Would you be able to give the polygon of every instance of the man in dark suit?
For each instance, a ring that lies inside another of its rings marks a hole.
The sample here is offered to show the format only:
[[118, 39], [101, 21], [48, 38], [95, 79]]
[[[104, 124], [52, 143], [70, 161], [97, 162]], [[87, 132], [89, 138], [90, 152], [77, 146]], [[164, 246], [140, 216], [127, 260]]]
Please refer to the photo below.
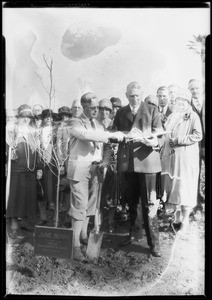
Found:
[[168, 87], [164, 86], [160, 86], [157, 91], [158, 105], [158, 109], [161, 115], [162, 126], [163, 125], [164, 125], [168, 117], [172, 112], [172, 111], [169, 106], [170, 99], [170, 95]]
[[114, 125], [118, 131], [121, 131], [128, 134], [129, 140], [119, 144], [117, 159], [117, 165], [118, 171], [124, 173], [125, 179], [127, 184], [126, 189], [126, 195], [130, 213], [130, 230], [128, 238], [121, 245], [126, 245], [133, 242], [135, 239], [135, 222], [137, 215], [137, 209], [139, 201], [139, 196], [141, 199], [141, 203], [144, 223], [148, 244], [151, 250], [152, 255], [157, 256], [161, 256], [159, 244], [159, 236], [157, 214], [157, 209], [160, 201], [156, 199], [156, 173], [161, 172], [161, 166], [158, 148], [158, 139], [152, 136], [152, 133], [162, 129], [161, 119], [157, 107], [141, 102], [142, 93], [141, 86], [136, 82], [131, 82], [127, 87], [126, 94], [129, 104], [126, 106], [118, 110], [114, 121]]
[[[200, 143], [199, 141], [200, 153], [200, 171], [201, 169], [202, 160], [205, 161], [205, 139], [204, 135], [205, 131], [204, 124], [205, 120], [204, 111], [205, 107], [203, 102], [203, 97], [201, 85], [199, 81], [195, 79], [191, 79], [188, 83], [188, 88], [191, 94], [191, 106], [193, 110], [197, 113], [200, 118], [203, 134], [203, 138]], [[198, 193], [197, 200], [197, 205], [194, 209], [194, 212], [202, 211], [203, 209], [202, 204], [204, 201], [202, 195], [201, 197], [200, 188], [200, 173], [199, 175]]]

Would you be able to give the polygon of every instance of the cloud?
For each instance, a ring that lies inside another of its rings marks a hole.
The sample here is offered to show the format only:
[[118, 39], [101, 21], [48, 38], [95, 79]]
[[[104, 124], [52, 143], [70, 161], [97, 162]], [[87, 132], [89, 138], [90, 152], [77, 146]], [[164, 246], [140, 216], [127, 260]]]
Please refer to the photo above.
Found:
[[43, 53], [48, 59], [53, 58], [53, 77], [56, 89], [55, 98], [55, 108], [63, 106], [71, 106], [73, 99], [79, 98], [84, 91], [92, 91], [100, 98], [109, 98], [113, 96], [119, 97], [123, 102], [127, 100], [125, 96], [125, 88], [130, 81], [136, 80], [141, 83], [146, 95], [154, 92], [159, 85], [175, 83], [184, 86], [189, 79], [201, 76], [201, 61], [198, 55], [189, 50], [186, 45], [192, 34], [207, 34], [209, 30], [209, 10], [148, 9], [52, 9], [32, 9], [4, 9], [3, 20], [3, 34], [6, 39], [6, 77], [7, 82], [6, 86], [7, 106], [15, 108], [24, 103], [34, 104], [38, 102], [44, 106], [48, 106], [48, 97], [36, 73], [40, 74], [46, 86], [49, 87], [49, 73], [43, 60]]
[[98, 26], [92, 23], [84, 22], [79, 22], [73, 24], [67, 29], [62, 38], [61, 49], [62, 54], [69, 59], [76, 61], [88, 58], [97, 55], [101, 52], [106, 48], [111, 46], [117, 44], [121, 37], [121, 32], [117, 28]]

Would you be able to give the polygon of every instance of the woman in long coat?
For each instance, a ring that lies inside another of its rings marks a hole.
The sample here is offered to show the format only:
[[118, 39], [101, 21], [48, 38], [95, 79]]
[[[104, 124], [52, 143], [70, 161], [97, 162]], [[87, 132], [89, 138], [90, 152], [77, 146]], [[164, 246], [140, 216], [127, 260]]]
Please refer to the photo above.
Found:
[[202, 138], [202, 132], [200, 120], [197, 114], [192, 110], [189, 99], [189, 96], [182, 94], [176, 98], [176, 103], [177, 107], [176, 112], [170, 115], [165, 125], [167, 131], [171, 131], [171, 134], [166, 135], [165, 143], [161, 153], [162, 171], [161, 173], [164, 181], [164, 189], [167, 194], [167, 204], [173, 208], [175, 212], [174, 214], [175, 218], [173, 224], [172, 223], [174, 230], [180, 230], [180, 232], [184, 232], [189, 224], [189, 216], [192, 209], [196, 204], [197, 200], [198, 181], [199, 169], [199, 147], [198, 143]]
[[[41, 217], [41, 221], [39, 221], [38, 225], [45, 225], [47, 221], [47, 209], [55, 210], [56, 214], [55, 206], [56, 200], [57, 178], [58, 173], [56, 159], [57, 161], [56, 145], [57, 133], [58, 125], [54, 125], [54, 121], [57, 121], [58, 115], [50, 109], [46, 109], [42, 111], [41, 118], [42, 120], [40, 138], [40, 149], [39, 151], [42, 163], [43, 176], [41, 182], [43, 189], [43, 196], [41, 201], [39, 205]], [[55, 213], [53, 218], [55, 222], [56, 217]]]
[[[9, 236], [14, 239], [18, 237], [18, 228], [19, 230], [18, 218], [25, 219], [36, 215], [38, 211], [36, 187], [36, 180], [37, 176], [41, 176], [41, 170], [37, 171], [38, 163], [37, 147], [35, 138], [33, 135], [33, 130], [29, 125], [32, 115], [30, 106], [26, 105], [21, 105], [18, 109], [18, 122], [11, 127], [9, 126], [6, 127], [6, 136], [7, 148], [12, 149], [10, 158], [8, 154], [8, 159], [11, 159], [11, 167], [8, 171], [8, 176], [7, 181], [10, 180], [9, 193], [6, 205], [6, 217], [11, 218], [12, 224]], [[8, 160], [8, 166], [10, 165]]]

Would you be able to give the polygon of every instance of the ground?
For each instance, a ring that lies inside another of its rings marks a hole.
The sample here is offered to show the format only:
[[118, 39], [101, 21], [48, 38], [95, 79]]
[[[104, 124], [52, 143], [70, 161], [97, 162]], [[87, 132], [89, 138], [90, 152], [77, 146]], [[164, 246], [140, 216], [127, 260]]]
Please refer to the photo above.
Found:
[[[34, 240], [33, 233], [29, 232], [23, 232], [25, 236], [21, 243], [13, 244], [9, 238], [6, 247], [6, 290], [5, 294], [40, 295], [68, 295], [99, 296], [143, 296], [158, 295], [163, 296], [193, 295], [200, 296], [205, 294], [205, 218], [204, 210], [199, 216], [192, 214], [190, 217], [190, 225], [187, 233], [181, 236], [175, 234], [170, 224], [173, 214], [163, 211], [159, 215], [159, 226], [162, 257], [155, 257], [151, 256], [146, 239], [145, 232], [143, 229], [143, 238], [138, 242], [124, 247], [120, 247], [120, 243], [125, 237], [129, 229], [129, 224], [116, 222], [116, 227], [114, 233], [110, 234], [107, 231], [107, 220], [104, 221], [102, 228], [104, 231], [100, 255], [99, 259], [95, 262], [83, 262], [70, 261], [63, 259], [56, 259], [54, 266], [53, 276], [51, 281], [52, 259], [48, 257], [39, 256], [35, 256], [34, 251]], [[200, 184], [202, 197], [204, 197], [205, 191], [205, 176], [204, 168], [201, 169], [201, 180]], [[39, 217], [30, 220], [32, 225], [35, 225]], [[10, 227], [9, 221], [6, 227]]]
[[123, 239], [127, 232], [127, 224], [121, 226], [117, 226], [113, 234], [104, 233], [100, 256], [97, 262], [87, 262], [83, 263], [61, 259], [56, 259], [54, 267], [53, 279], [51, 283], [51, 258], [38, 256], [34, 256], [33, 238], [32, 233], [27, 233], [25, 238], [22, 243], [16, 244], [8, 243], [6, 252], [7, 274], [6, 278], [7, 294], [52, 295], [118, 296], [135, 295], [204, 295], [204, 213], [202, 213], [201, 218], [197, 220], [191, 215], [189, 231], [183, 236], [176, 236], [170, 225], [171, 216], [167, 214], [160, 216], [159, 220], [160, 228], [160, 238], [162, 257], [160, 258], [151, 256], [146, 242], [145, 234], [139, 242], [123, 247], [119, 247], [119, 242]]

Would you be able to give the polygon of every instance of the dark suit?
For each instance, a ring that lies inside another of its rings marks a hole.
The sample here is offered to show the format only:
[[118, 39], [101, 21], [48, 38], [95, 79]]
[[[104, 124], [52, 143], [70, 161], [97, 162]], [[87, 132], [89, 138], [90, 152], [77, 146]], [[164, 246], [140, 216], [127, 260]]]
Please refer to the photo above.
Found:
[[[158, 230], [156, 208], [157, 204], [156, 197], [156, 173], [161, 172], [161, 166], [159, 152], [139, 142], [130, 142], [128, 143], [120, 143], [118, 151], [118, 155], [117, 164], [118, 170], [125, 173], [126, 187], [126, 195], [130, 210], [131, 234], [137, 215], [137, 206], [139, 202], [139, 197], [141, 197], [141, 201], [144, 221], [148, 244], [151, 248], [159, 246], [159, 234]], [[135, 118], [133, 115], [129, 105], [126, 106], [117, 111], [114, 123], [118, 131], [129, 132], [134, 127], [140, 129], [143, 133], [147, 135], [152, 132], [162, 129], [161, 119], [157, 107], [151, 106], [142, 102]]]
[[200, 173], [199, 171], [198, 188], [197, 201], [197, 205], [195, 209], [196, 210], [200, 209], [200, 210], [204, 209], [202, 207], [201, 201], [202, 203], [202, 197], [200, 191], [200, 179], [201, 168], [202, 160], [205, 161], [205, 139], [204, 132], [205, 132], [203, 116], [203, 109], [205, 109], [206, 108], [202, 106], [201, 110], [199, 111], [195, 106], [193, 102], [193, 99], [191, 99], [191, 106], [194, 112], [196, 112], [200, 119], [201, 124], [202, 128], [203, 136], [202, 140], [199, 143], [200, 152], [199, 150], [200, 156], [199, 163], [200, 163], [199, 167]]
[[[193, 110], [193, 111], [197, 113], [200, 119], [203, 132], [203, 138], [199, 144], [200, 146], [200, 155], [201, 153], [201, 149], [204, 148], [205, 148], [205, 143], [204, 134], [205, 130], [204, 126], [203, 113], [203, 109], [205, 109], [202, 105], [202, 107], [200, 111], [198, 111], [198, 110], [195, 106], [193, 102], [193, 99], [191, 99], [191, 106]], [[204, 159], [202, 156], [200, 157]]]
[[165, 114], [160, 111], [160, 107], [158, 107], [159, 112], [161, 117], [162, 124], [164, 127], [165, 122], [166, 122], [168, 117], [172, 112], [172, 111], [169, 107], [168, 105], [166, 112], [165, 113]]

